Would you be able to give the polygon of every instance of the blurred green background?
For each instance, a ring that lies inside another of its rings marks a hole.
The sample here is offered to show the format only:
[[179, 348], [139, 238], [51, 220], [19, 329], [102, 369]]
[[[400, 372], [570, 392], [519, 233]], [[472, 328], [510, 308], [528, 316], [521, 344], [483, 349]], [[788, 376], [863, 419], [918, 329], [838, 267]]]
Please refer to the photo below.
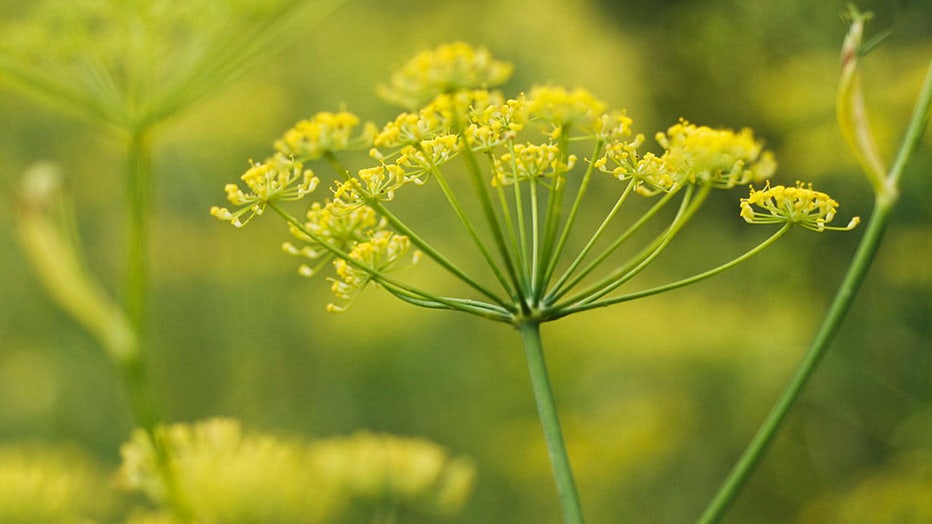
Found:
[[[242, 174], [248, 159], [266, 157], [275, 138], [296, 121], [318, 111], [345, 108], [381, 124], [395, 113], [373, 96], [374, 87], [418, 50], [455, 40], [470, 41], [515, 64], [516, 74], [504, 89], [510, 96], [541, 82], [583, 87], [629, 114], [647, 136], [683, 118], [710, 126], [751, 127], [778, 156], [778, 183], [809, 180], [841, 202], [840, 221], [870, 214], [871, 189], [845, 151], [832, 113], [845, 2], [703, 0], [699, 1], [351, 1], [217, 95], [161, 126], [156, 142], [150, 326], [152, 375], [171, 421], [192, 421], [216, 415], [239, 417], [247, 427], [312, 436], [345, 434], [360, 428], [426, 437], [475, 460], [479, 474], [475, 494], [455, 523], [558, 523], [559, 512], [517, 332], [476, 318], [412, 308], [370, 288], [345, 315], [327, 314], [328, 282], [298, 278], [295, 260], [279, 250], [288, 233], [277, 219], [259, 220], [241, 233], [207, 215], [223, 198], [222, 186]], [[760, 422], [805, 350], [857, 243], [861, 231], [821, 235], [799, 230], [747, 264], [704, 283], [660, 296], [564, 319], [543, 327], [554, 383], [586, 515], [592, 523], [626, 522], [679, 523], [695, 519]], [[903, 179], [902, 199], [880, 254], [838, 338], [764, 462], [736, 503], [728, 522], [833, 522], [854, 508], [889, 511], [871, 497], [904, 481], [932, 486], [932, 137], [927, 133]], [[99, 129], [4, 89], [0, 95], [0, 440], [74, 443], [112, 467], [131, 428], [127, 405], [113, 368], [92, 338], [56, 307], [37, 282], [15, 238], [10, 210], [21, 174], [39, 159], [61, 163], [78, 217], [88, 267], [116, 294], [120, 293], [125, 215], [120, 142]], [[865, 89], [881, 147], [891, 159], [932, 53], [932, 5], [920, 0], [862, 2], [858, 7], [876, 12], [868, 30], [894, 33], [865, 60]], [[738, 191], [715, 196], [646, 278], [670, 280], [712, 267], [751, 246], [770, 232], [738, 219]], [[20, 2], [0, 2], [3, 22], [25, 10]]]

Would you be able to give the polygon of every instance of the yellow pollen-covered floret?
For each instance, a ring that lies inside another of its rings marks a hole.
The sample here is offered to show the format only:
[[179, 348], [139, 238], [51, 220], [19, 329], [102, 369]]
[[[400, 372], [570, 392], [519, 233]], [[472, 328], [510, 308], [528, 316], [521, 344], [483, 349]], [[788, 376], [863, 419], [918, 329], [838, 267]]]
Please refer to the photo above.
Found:
[[762, 144], [754, 139], [753, 134], [750, 129], [742, 129], [739, 133], [726, 129], [715, 129], [705, 126], [697, 126], [681, 119], [680, 122], [670, 127], [666, 133], [660, 132], [656, 133], [656, 140], [666, 150], [662, 156], [664, 167], [673, 178], [684, 183], [708, 183], [714, 187], [728, 189], [740, 184], [763, 180], [770, 177], [776, 169], [776, 163], [771, 152], [763, 150]]
[[575, 155], [570, 155], [562, 159], [560, 148], [555, 144], [522, 144], [515, 145], [507, 152], [494, 159], [493, 164], [494, 173], [493, 184], [503, 186], [534, 178], [548, 178], [572, 169], [577, 159]]
[[267, 203], [274, 201], [289, 201], [298, 200], [315, 190], [319, 182], [310, 169], [304, 169], [303, 164], [278, 153], [266, 162], [255, 163], [242, 175], [241, 179], [251, 192], [244, 192], [237, 184], [226, 184], [225, 191], [229, 202], [235, 206], [240, 206], [239, 210], [232, 212], [227, 209], [216, 206], [211, 208], [211, 214], [219, 219], [230, 222], [237, 227], [243, 226], [256, 216], [263, 214]]
[[846, 227], [832, 227], [827, 225], [835, 216], [839, 204], [827, 194], [812, 189], [812, 185], [797, 182], [795, 186], [787, 187], [780, 185], [770, 187], [769, 181], [762, 190], [757, 190], [751, 187], [749, 197], [741, 199], [741, 216], [750, 224], [766, 224], [790, 222], [814, 231], [835, 230], [851, 230], [860, 222], [859, 217], [854, 217]]
[[360, 122], [359, 118], [355, 115], [345, 111], [335, 113], [327, 112], [319, 112], [311, 118], [300, 121], [287, 131], [274, 145], [275, 149], [284, 155], [309, 160], [321, 158], [325, 153], [343, 150], [349, 147], [353, 140], [353, 133]]

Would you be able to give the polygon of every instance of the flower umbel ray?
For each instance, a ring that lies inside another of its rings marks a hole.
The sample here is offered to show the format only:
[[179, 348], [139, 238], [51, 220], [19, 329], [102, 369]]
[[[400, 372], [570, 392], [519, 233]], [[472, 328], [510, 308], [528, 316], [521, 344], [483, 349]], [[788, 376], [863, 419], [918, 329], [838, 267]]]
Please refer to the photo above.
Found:
[[792, 188], [779, 185], [771, 187], [768, 181], [763, 189], [757, 190], [751, 187], [749, 197], [741, 199], [741, 215], [748, 223], [755, 224], [792, 223], [817, 232], [828, 230], [848, 231], [859, 225], [860, 218], [856, 216], [851, 219], [847, 226], [841, 227], [826, 225], [834, 219], [839, 204], [826, 193], [813, 190], [812, 185], [799, 182]]

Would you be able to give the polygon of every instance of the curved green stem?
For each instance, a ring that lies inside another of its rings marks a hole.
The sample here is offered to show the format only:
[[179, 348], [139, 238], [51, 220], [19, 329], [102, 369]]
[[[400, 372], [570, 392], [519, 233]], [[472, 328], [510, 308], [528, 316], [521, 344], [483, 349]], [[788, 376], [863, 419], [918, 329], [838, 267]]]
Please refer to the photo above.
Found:
[[594, 302], [630, 280], [647, 267], [665, 248], [685, 225], [707, 196], [710, 186], [706, 185], [702, 187], [699, 197], [693, 198], [694, 186], [689, 186], [677, 212], [669, 226], [649, 244], [630, 260], [606, 277], [553, 307], [554, 311], [573, 305], [582, 305]]
[[[897, 157], [887, 175], [878, 181], [869, 168], [865, 168], [875, 191], [875, 206], [867, 225], [867, 230], [860, 242], [848, 270], [810, 347], [797, 370], [739, 459], [698, 521], [703, 524], [712, 524], [720, 521], [768, 448], [793, 404], [824, 355], [831, 341], [851, 306], [878, 249], [898, 196], [897, 184], [908, 160], [919, 141], [927, 121], [932, 103], [932, 66], [930, 66]], [[840, 103], [839, 112], [854, 111], [861, 115], [861, 111]], [[866, 126], [866, 121], [862, 121], [855, 125]], [[861, 128], [860, 133], [865, 134], [869, 130]], [[854, 142], [852, 147], [858, 147], [858, 143]]]
[[540, 322], [535, 320], [525, 320], [518, 323], [526, 353], [533, 390], [548, 450], [565, 524], [583, 524], [584, 520], [578, 494], [560, 426], [553, 393], [547, 368], [540, 333]]
[[[588, 255], [594, 247], [631, 193], [637, 182], [633, 178], [628, 184], [600, 225], [590, 237], [586, 244], [560, 278], [553, 286], [553, 299], [559, 298], [559, 292], [564, 289], [564, 285]], [[618, 239], [622, 241], [634, 233], [635, 228], [630, 228], [627, 232]]]
[[833, 337], [838, 330], [845, 315], [848, 311], [878, 249], [892, 206], [888, 205], [877, 205], [870, 219], [867, 230], [858, 247], [857, 252], [809, 349], [795, 373], [742, 455], [699, 520], [703, 524], [719, 522], [759, 462], [803, 388], [824, 355]]
[[482, 175], [482, 171], [471, 149], [467, 147], [463, 149], [462, 156], [465, 162], [472, 182], [497, 247], [503, 260], [508, 275], [512, 282], [514, 289], [521, 290], [521, 281], [515, 263], [514, 256], [509, 249], [499, 220], [494, 209], [490, 195]]

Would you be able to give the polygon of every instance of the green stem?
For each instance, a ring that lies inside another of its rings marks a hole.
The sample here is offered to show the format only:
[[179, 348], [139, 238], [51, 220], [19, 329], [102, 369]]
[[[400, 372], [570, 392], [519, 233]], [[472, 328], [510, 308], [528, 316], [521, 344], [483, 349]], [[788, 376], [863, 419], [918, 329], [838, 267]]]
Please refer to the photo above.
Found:
[[128, 231], [126, 267], [125, 311], [136, 337], [137, 349], [130, 357], [118, 362], [136, 423], [145, 429], [154, 438], [154, 431], [161, 419], [159, 407], [146, 370], [145, 333], [146, 327], [145, 322], [148, 285], [148, 266], [149, 218], [152, 199], [152, 178], [151, 173], [152, 148], [148, 128], [138, 128], [130, 130], [127, 158], [127, 199], [129, 204]]
[[[579, 264], [574, 262], [553, 287], [552, 291], [545, 297], [545, 302], [552, 303], [561, 298], [583, 280], [635, 233], [639, 230], [663, 208], [675, 195], [679, 194], [679, 188], [667, 193], [646, 212], [639, 217], [635, 222], [583, 269], [574, 275], [573, 273], [577, 268]], [[582, 256], [577, 259], [582, 263]], [[615, 204], [617, 208], [621, 204]]]
[[598, 282], [553, 307], [556, 311], [565, 307], [592, 303], [629, 281], [652, 263], [672, 240], [689, 220], [707, 196], [710, 186], [704, 185], [697, 197], [693, 198], [694, 186], [689, 186], [677, 212], [671, 223], [662, 234], [657, 237], [639, 253], [629, 261]]
[[130, 128], [129, 144], [127, 154], [127, 197], [129, 205], [129, 224], [126, 266], [127, 275], [125, 305], [127, 317], [136, 335], [137, 349], [129, 357], [119, 361], [118, 365], [136, 424], [145, 431], [153, 444], [157, 456], [158, 466], [165, 483], [171, 505], [178, 516], [186, 517], [186, 510], [178, 501], [177, 485], [171, 466], [171, 456], [156, 432], [162, 419], [160, 407], [147, 370], [145, 339], [146, 324], [145, 320], [148, 289], [149, 221], [152, 199], [152, 147], [149, 127]]
[[147, 293], [148, 251], [148, 221], [152, 195], [151, 162], [152, 151], [148, 129], [134, 129], [130, 131], [127, 164], [127, 197], [129, 205], [126, 290], [126, 313], [138, 337], [142, 338], [144, 329], [145, 305]]
[[463, 282], [503, 307], [507, 307], [508, 303], [469, 275], [441, 254], [409, 227], [380, 202], [376, 200], [371, 203], [371, 207], [384, 217], [398, 232], [407, 236], [416, 247], [450, 273], [458, 278]]
[[501, 225], [496, 213], [480, 167], [472, 151], [467, 146], [461, 155], [465, 162], [475, 191], [479, 200], [494, 240], [513, 286], [521, 293], [521, 279], [516, 268], [514, 256], [510, 251]]
[[499, 268], [497, 264], [481, 239], [475, 227], [443, 175], [436, 166], [432, 166], [431, 170], [434, 177], [455, 213], [465, 228], [470, 237], [498, 281], [509, 296], [515, 296], [509, 282]]
[[[594, 162], [590, 161], [586, 171], [583, 176], [574, 201], [566, 220], [562, 232], [552, 253], [548, 252], [549, 259], [546, 265], [546, 269], [542, 276], [542, 280], [538, 288], [543, 292], [545, 288], [550, 281], [556, 269], [557, 264], [572, 230], [594, 170]], [[597, 158], [605, 142], [599, 138], [596, 143], [591, 154], [591, 158]], [[574, 266], [580, 262], [574, 261]], [[617, 205], [613, 211], [617, 211]], [[627, 194], [627, 189], [624, 194]]]
[[572, 471], [566, 450], [557, 412], [553, 393], [546, 365], [540, 334], [540, 322], [535, 320], [525, 320], [518, 323], [526, 353], [533, 390], [548, 450], [565, 524], [583, 524], [584, 520]]
[[712, 524], [720, 521], [753, 471], [772, 441], [788, 412], [822, 358], [852, 303], [878, 250], [884, 232], [898, 197], [898, 181], [912, 152], [921, 138], [932, 104], [932, 66], [926, 77], [901, 146], [889, 172], [878, 183], [868, 174], [875, 190], [875, 206], [867, 225], [867, 230], [859, 244], [848, 270], [812, 343], [801, 364], [770, 412], [698, 521], [703, 524]]
[[878, 249], [892, 206], [888, 205], [876, 205], [864, 236], [823, 322], [802, 362], [770, 412], [699, 520], [703, 524], [710, 524], [720, 521], [755, 468], [772, 441], [792, 406], [824, 355], [833, 337], [838, 330], [844, 317], [849, 309]]

